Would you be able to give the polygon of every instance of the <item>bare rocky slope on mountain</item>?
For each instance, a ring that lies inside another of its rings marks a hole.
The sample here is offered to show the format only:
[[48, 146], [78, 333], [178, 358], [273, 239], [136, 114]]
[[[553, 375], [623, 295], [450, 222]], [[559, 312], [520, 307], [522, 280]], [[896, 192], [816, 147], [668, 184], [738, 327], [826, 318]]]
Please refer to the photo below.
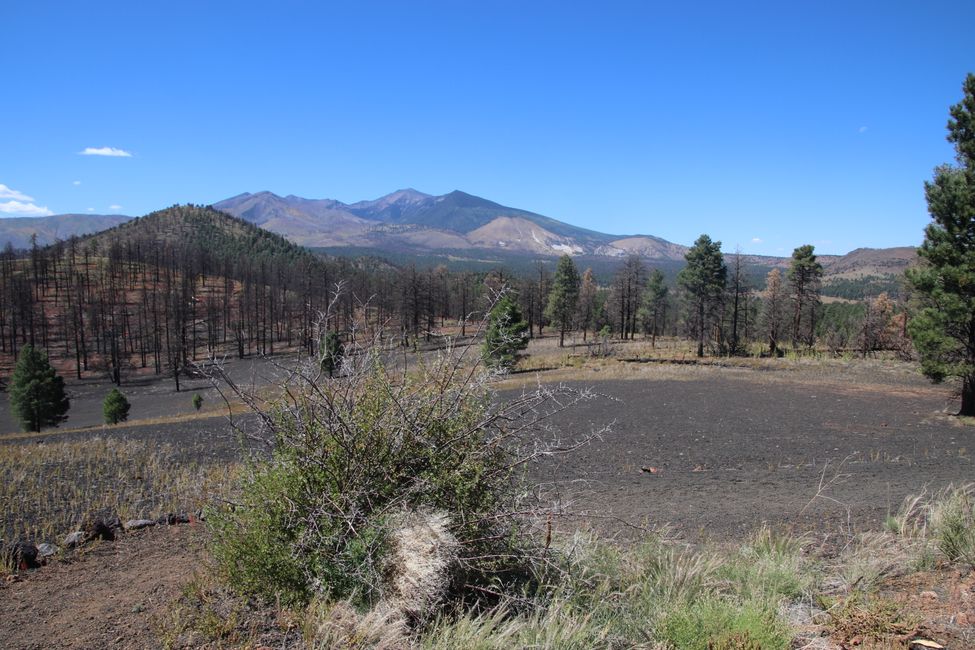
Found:
[[906, 269], [917, 262], [917, 249], [913, 247], [896, 247], [883, 249], [867, 248], [860, 248], [843, 255], [824, 261], [823, 266], [827, 276], [833, 278], [845, 278], [849, 279], [861, 277], [899, 275]]

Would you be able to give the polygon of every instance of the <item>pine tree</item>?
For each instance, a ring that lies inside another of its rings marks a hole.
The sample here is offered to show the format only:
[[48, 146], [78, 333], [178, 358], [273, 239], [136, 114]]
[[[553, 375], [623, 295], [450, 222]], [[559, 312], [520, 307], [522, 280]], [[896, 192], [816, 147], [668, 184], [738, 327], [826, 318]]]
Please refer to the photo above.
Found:
[[111, 425], [117, 424], [127, 420], [130, 408], [130, 404], [126, 398], [117, 388], [113, 388], [106, 397], [103, 403], [103, 412], [105, 423]]
[[564, 335], [572, 326], [578, 302], [580, 289], [580, 277], [572, 259], [569, 255], [562, 255], [559, 260], [544, 315], [560, 330], [559, 347], [564, 347]]
[[344, 356], [344, 346], [338, 333], [333, 331], [326, 333], [321, 359], [321, 366], [324, 371], [328, 372], [329, 377], [333, 377], [335, 372], [341, 365], [342, 360]]
[[[814, 246], [807, 244], [794, 249], [788, 275], [791, 287], [793, 308], [793, 322], [792, 341], [794, 347], [798, 347], [801, 342], [809, 346], [814, 344], [816, 309], [820, 302], [820, 286], [823, 270], [814, 253]], [[805, 329], [803, 326], [805, 315]]]
[[950, 377], [960, 378], [962, 383], [960, 415], [975, 415], [975, 75], [969, 73], [963, 85], [964, 97], [960, 103], [951, 107], [947, 139], [955, 145], [958, 166], [946, 165], [937, 168], [932, 182], [925, 182], [925, 192], [929, 211], [934, 221], [926, 227], [924, 241], [917, 252], [923, 264], [907, 273], [918, 307], [908, 325], [908, 331], [921, 358], [922, 372], [936, 383]]
[[509, 293], [505, 293], [495, 304], [490, 313], [483, 348], [483, 356], [486, 363], [490, 366], [506, 371], [512, 368], [516, 360], [517, 352], [527, 347], [528, 341], [527, 331], [528, 327], [516, 302]]
[[12, 412], [26, 431], [40, 431], [43, 426], [55, 426], [67, 419], [66, 414], [71, 404], [65, 393], [63, 378], [58, 375], [50, 364], [46, 353], [27, 344], [21, 351], [10, 384], [10, 399]]
[[706, 318], [718, 303], [725, 288], [727, 271], [720, 248], [721, 242], [713, 242], [708, 235], [702, 234], [684, 256], [688, 265], [678, 273], [678, 284], [691, 295], [697, 318], [696, 326], [698, 337], [697, 357], [702, 357], [706, 332]]

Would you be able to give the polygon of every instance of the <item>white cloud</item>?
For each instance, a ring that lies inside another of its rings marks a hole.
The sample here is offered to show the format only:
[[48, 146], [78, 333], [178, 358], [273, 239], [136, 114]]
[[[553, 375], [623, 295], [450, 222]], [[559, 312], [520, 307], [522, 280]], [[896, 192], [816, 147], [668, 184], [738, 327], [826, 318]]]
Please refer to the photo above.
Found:
[[87, 212], [94, 212], [94, 208], [93, 207], [89, 207], [88, 209], [87, 207]]
[[7, 215], [35, 217], [53, 215], [52, 211], [46, 207], [38, 206], [30, 202], [23, 202], [14, 200], [10, 200], [5, 202], [0, 202], [0, 213]]
[[758, 244], [763, 243], [763, 239], [762, 239], [758, 237], [753, 237], [751, 240], [752, 243], [754, 243]]
[[866, 126], [860, 126], [858, 129], [858, 133], [862, 134], [866, 132], [868, 129], [868, 127]]
[[112, 147], [86, 147], [83, 151], [79, 152], [79, 155], [88, 155], [114, 157], [132, 157], [132, 154], [124, 150]]
[[79, 180], [76, 180], [72, 182], [72, 185], [77, 186], [79, 186], [83, 183]]
[[113, 204], [109, 206], [109, 209], [114, 211], [121, 210], [123, 206], [117, 204]]
[[11, 199], [15, 201], [32, 202], [35, 200], [31, 197], [26, 195], [3, 184], [0, 184], [0, 199]]

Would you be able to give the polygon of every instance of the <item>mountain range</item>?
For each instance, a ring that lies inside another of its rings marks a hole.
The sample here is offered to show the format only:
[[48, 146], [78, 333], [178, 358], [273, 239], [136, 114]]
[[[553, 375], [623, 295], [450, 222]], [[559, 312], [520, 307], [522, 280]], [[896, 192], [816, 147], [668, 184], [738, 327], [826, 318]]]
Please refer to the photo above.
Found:
[[[541, 257], [553, 257], [566, 253], [605, 265], [634, 254], [661, 264], [681, 264], [688, 247], [650, 235], [613, 235], [585, 229], [536, 213], [506, 206], [458, 190], [438, 196], [404, 188], [374, 200], [347, 204], [333, 199], [309, 199], [291, 195], [282, 197], [271, 192], [245, 193], [217, 202], [213, 207], [303, 246], [351, 256], [365, 252], [400, 260], [426, 256], [439, 256], [453, 260], [521, 262]], [[112, 228], [132, 218], [119, 215], [64, 214], [49, 217], [0, 219], [0, 247], [9, 242], [17, 249], [29, 246], [31, 233], [36, 233], [39, 245]], [[843, 256], [820, 255], [828, 276], [847, 279], [897, 275], [917, 257], [913, 247], [883, 249], [858, 249]], [[746, 255], [745, 263], [762, 267], [787, 266], [789, 258]]]
[[555, 256], [563, 254], [622, 257], [635, 253], [649, 259], [682, 260], [686, 248], [657, 237], [645, 235], [622, 237], [580, 228], [536, 213], [509, 207], [460, 191], [434, 196], [405, 188], [375, 200], [347, 204], [333, 200], [312, 200], [294, 196], [282, 197], [269, 192], [246, 193], [215, 203], [214, 207], [284, 236], [299, 244], [319, 248], [351, 246], [398, 252], [417, 251], [461, 251], [487, 250], [511, 252], [537, 256]]

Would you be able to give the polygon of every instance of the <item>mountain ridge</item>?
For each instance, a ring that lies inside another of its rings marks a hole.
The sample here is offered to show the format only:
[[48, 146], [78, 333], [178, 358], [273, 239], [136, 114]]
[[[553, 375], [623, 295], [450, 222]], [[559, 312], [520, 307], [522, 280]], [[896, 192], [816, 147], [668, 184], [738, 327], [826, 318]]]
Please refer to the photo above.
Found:
[[[492, 256], [510, 259], [554, 258], [563, 254], [605, 260], [606, 265], [635, 254], [650, 262], [682, 264], [688, 247], [651, 235], [616, 235], [589, 230], [529, 211], [510, 207], [458, 190], [436, 196], [405, 187], [375, 199], [346, 203], [333, 199], [310, 199], [294, 195], [280, 196], [270, 191], [244, 192], [213, 204], [213, 208], [307, 248], [327, 250], [334, 254], [367, 250], [396, 257], [447, 255], [457, 259], [482, 260]], [[38, 232], [38, 244], [42, 245], [77, 234], [84, 235], [128, 222], [132, 217], [117, 215], [70, 215], [0, 220], [0, 247], [4, 244], [5, 233], [12, 233], [21, 248], [26, 247], [31, 230]], [[899, 274], [917, 258], [914, 247], [897, 247], [888, 249], [859, 248], [844, 255], [819, 255], [827, 277], [854, 279], [866, 276], [890, 276]], [[744, 263], [771, 268], [788, 266], [790, 258], [744, 254]]]
[[[472, 250], [479, 249], [517, 251], [532, 255], [591, 254], [620, 258], [636, 252], [650, 259], [682, 259], [687, 247], [650, 235], [615, 235], [586, 229], [526, 210], [510, 207], [458, 190], [437, 197], [407, 187], [375, 199], [347, 204], [331, 199], [306, 199], [292, 195], [282, 197], [271, 192], [245, 193], [214, 203], [214, 207], [272, 230], [306, 246], [318, 247], [357, 246], [401, 252], [409, 248]], [[287, 224], [277, 217], [283, 212], [293, 217]], [[613, 246], [618, 239], [626, 244], [621, 247]]]

